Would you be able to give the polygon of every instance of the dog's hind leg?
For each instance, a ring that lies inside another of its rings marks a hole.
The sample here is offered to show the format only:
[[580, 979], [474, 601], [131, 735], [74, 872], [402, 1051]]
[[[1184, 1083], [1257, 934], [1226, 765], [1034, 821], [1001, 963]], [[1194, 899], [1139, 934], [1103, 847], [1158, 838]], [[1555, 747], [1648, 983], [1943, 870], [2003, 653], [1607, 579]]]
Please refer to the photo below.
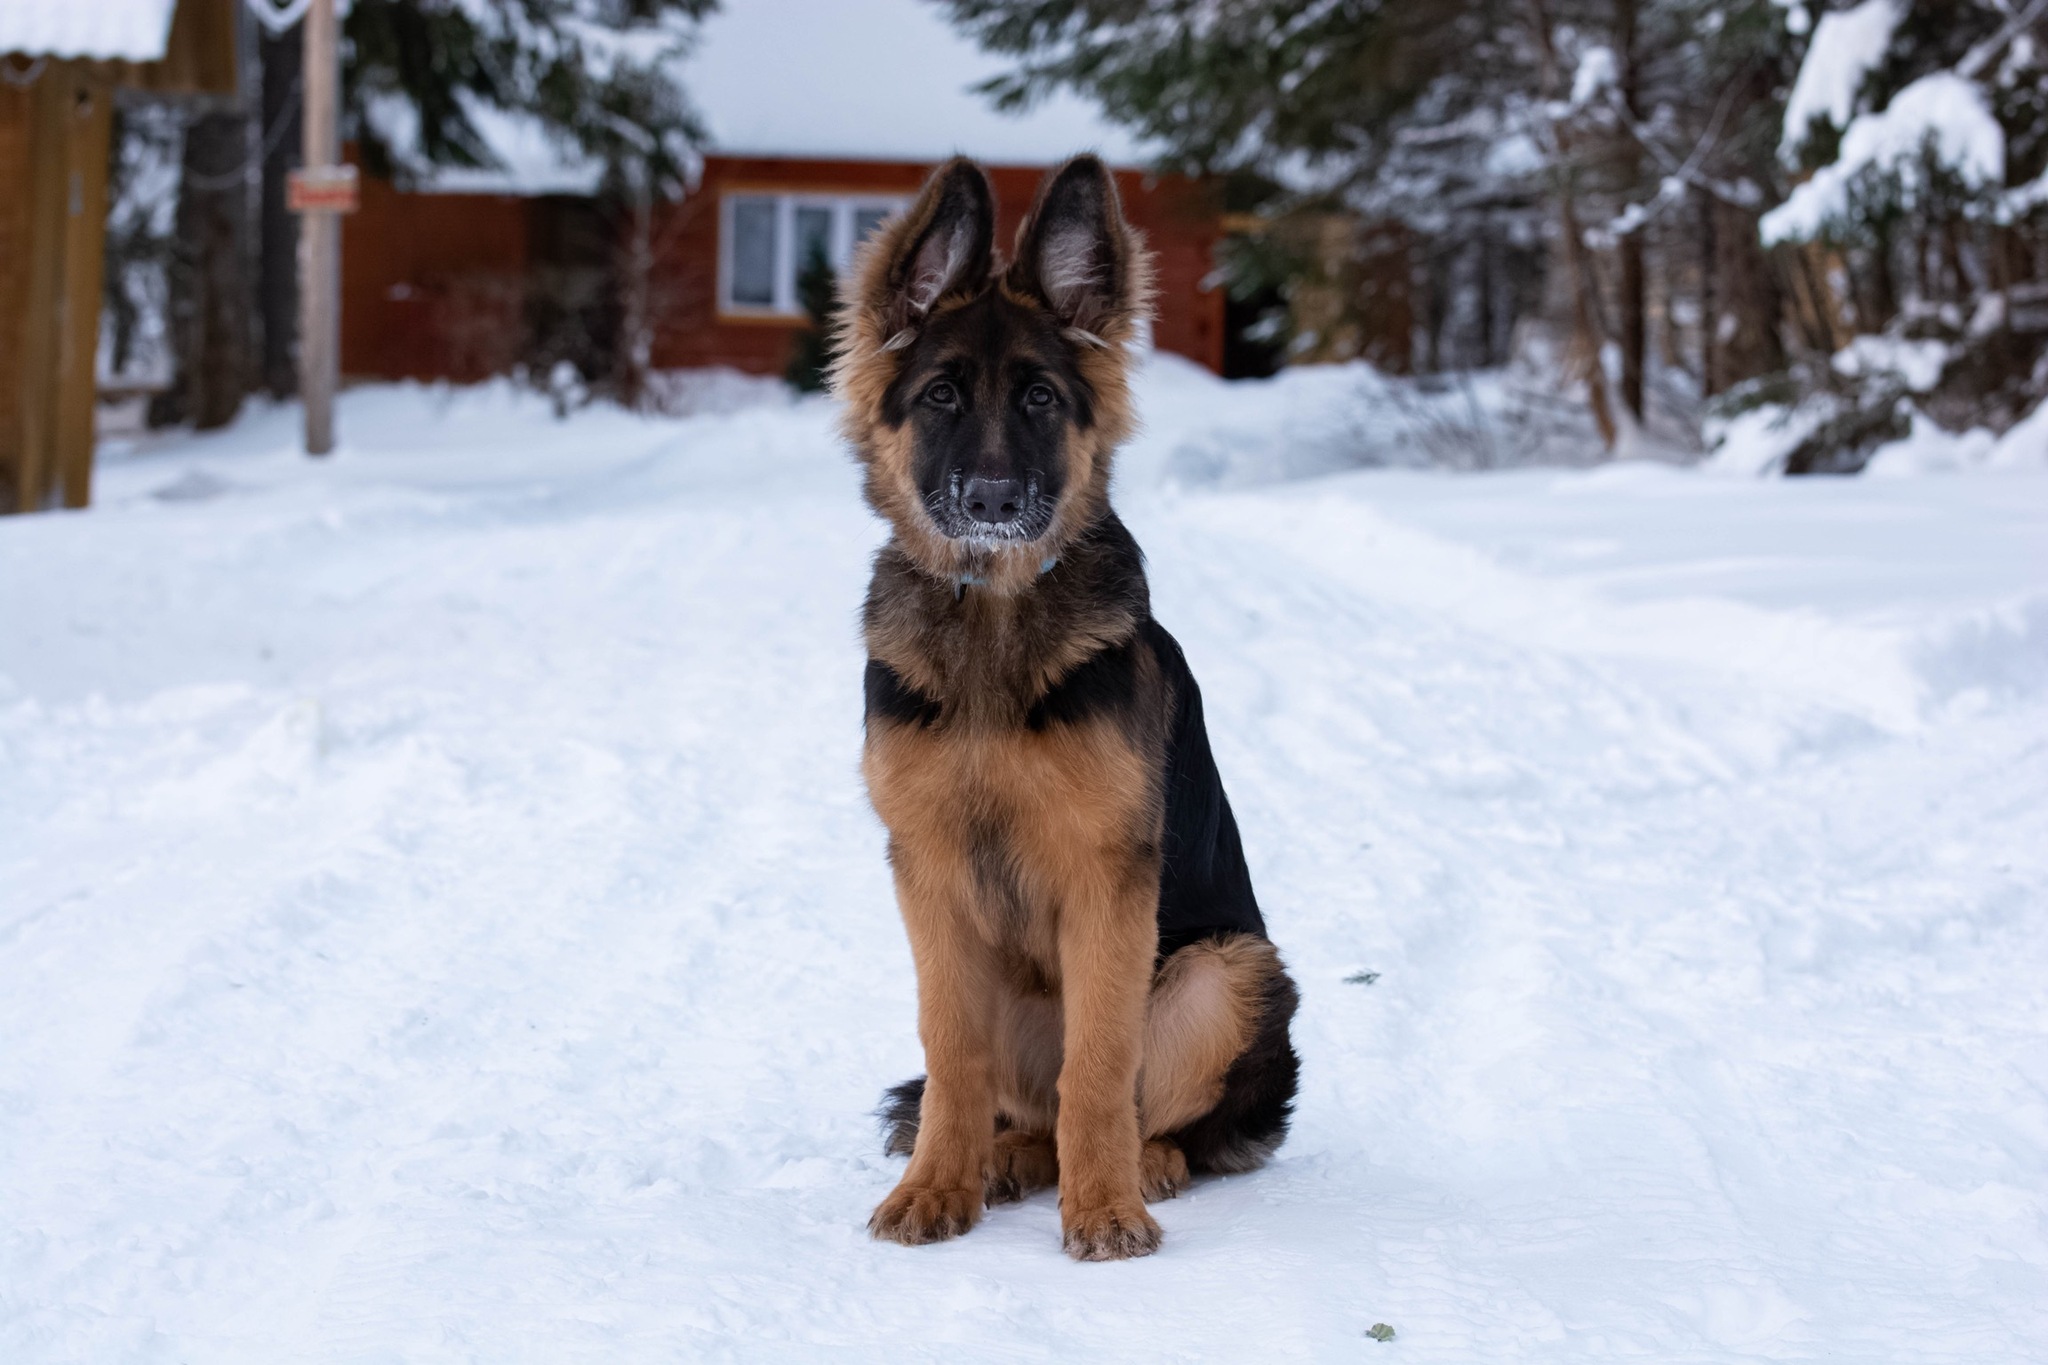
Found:
[[996, 1134], [994, 1157], [986, 1184], [986, 1199], [989, 1205], [1020, 1201], [1036, 1191], [1058, 1184], [1058, 1165], [1055, 1145], [1051, 1135], [1008, 1129]]
[[1193, 944], [1174, 953], [1157, 974], [1148, 1008], [1140, 1089], [1140, 1119], [1147, 1142], [1148, 1193], [1174, 1185], [1170, 1159], [1151, 1150], [1155, 1141], [1176, 1148], [1188, 1174], [1226, 1173], [1253, 1169], [1265, 1160], [1285, 1136], [1299, 1067], [1287, 1034], [1299, 998], [1269, 941], [1250, 935], [1235, 935]]
[[1145, 1141], [1141, 1157], [1141, 1188], [1147, 1203], [1175, 1198], [1190, 1182], [1190, 1173], [1185, 1157], [1178, 1145], [1166, 1138], [1149, 1138]]
[[995, 1151], [987, 1182], [988, 1204], [1020, 1201], [1034, 1191], [1056, 1185], [1059, 1169], [1053, 1135], [1058, 1113], [1057, 1081], [1062, 1059], [1062, 1016], [1058, 1000], [1042, 989], [1011, 988], [998, 1005], [994, 1047], [998, 1115]]

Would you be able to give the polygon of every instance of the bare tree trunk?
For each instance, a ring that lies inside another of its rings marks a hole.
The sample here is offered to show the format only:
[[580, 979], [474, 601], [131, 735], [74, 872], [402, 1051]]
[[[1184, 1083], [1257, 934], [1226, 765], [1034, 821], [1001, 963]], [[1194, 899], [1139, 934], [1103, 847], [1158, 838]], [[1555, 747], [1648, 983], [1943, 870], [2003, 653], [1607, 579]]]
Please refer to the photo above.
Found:
[[1479, 269], [1478, 289], [1480, 348], [1478, 364], [1489, 367], [1497, 363], [1495, 339], [1497, 329], [1496, 316], [1496, 274], [1495, 265], [1496, 243], [1492, 225], [1484, 223], [1478, 237]]
[[1644, 417], [1644, 401], [1646, 341], [1646, 295], [1642, 241], [1640, 231], [1625, 234], [1619, 242], [1619, 272], [1621, 372], [1620, 380], [1622, 401], [1637, 422], [1641, 423]]
[[1951, 218], [1941, 227], [1941, 238], [1943, 249], [1943, 266], [1949, 292], [1948, 298], [1955, 301], [1966, 301], [1979, 292], [1973, 288], [1961, 243], [1963, 232], [1962, 224], [1959, 219]]
[[1898, 310], [1898, 293], [1893, 268], [1893, 235], [1888, 228], [1880, 228], [1876, 235], [1877, 240], [1869, 253], [1870, 265], [1867, 288], [1869, 317], [1859, 317], [1859, 330], [1872, 332], [1883, 331]]
[[[1592, 293], [1593, 283], [1576, 207], [1570, 131], [1561, 120], [1551, 125], [1556, 159], [1552, 179], [1558, 202], [1560, 236], [1573, 317], [1573, 337], [1567, 353], [1567, 369], [1586, 385], [1588, 404], [1606, 450], [1614, 449], [1618, 433], [1608, 397], [1602, 354], [1603, 338]], [[1561, 79], [1552, 30], [1543, 0], [1529, 0], [1545, 98], [1555, 101], [1561, 93]]]
[[1574, 335], [1570, 349], [1571, 367], [1586, 385], [1589, 406], [1606, 451], [1613, 451], [1619, 434], [1609, 401], [1602, 355], [1603, 341], [1592, 299], [1592, 282], [1568, 171], [1561, 179], [1559, 208], [1568, 284], [1573, 302]]
[[1784, 354], [1778, 328], [1783, 306], [1781, 291], [1761, 244], [1757, 212], [1717, 199], [1715, 209], [1718, 219], [1715, 236], [1718, 249], [1717, 278], [1721, 287], [1721, 313], [1714, 325], [1714, 339], [1718, 352], [1715, 365], [1717, 375], [1729, 386], [1783, 368]]
[[1823, 356], [1831, 354], [1844, 342], [1838, 304], [1824, 266], [1823, 246], [1811, 243], [1797, 245], [1782, 243], [1770, 249], [1775, 268], [1785, 281], [1789, 314], [1797, 333], [1800, 345], [1810, 352]]
[[1699, 312], [1701, 393], [1711, 398], [1725, 386], [1716, 362], [1716, 336], [1719, 324], [1718, 244], [1716, 240], [1716, 216], [1714, 199], [1702, 189], [1695, 192], [1699, 213], [1698, 239], [1699, 253]]
[[1428, 373], [1441, 372], [1445, 367], [1443, 336], [1450, 296], [1447, 280], [1448, 270], [1444, 250], [1434, 246], [1426, 255], [1426, 289], [1425, 294], [1426, 314], [1425, 333], [1426, 345], [1424, 367]]
[[248, 122], [240, 112], [215, 110], [197, 114], [186, 128], [180, 192], [175, 221], [175, 249], [170, 275], [170, 311], [175, 360], [173, 384], [154, 416], [171, 421], [191, 420], [202, 431], [232, 422], [248, 389], [251, 365], [250, 309], [245, 234], [247, 195]]
[[260, 385], [279, 399], [295, 395], [298, 387], [297, 329], [298, 323], [298, 219], [287, 209], [285, 183], [289, 171], [299, 163], [302, 138], [299, 115], [302, 105], [303, 40], [298, 26], [282, 34], [261, 31], [262, 161], [258, 289], [261, 330]]
[[614, 356], [614, 383], [619, 403], [630, 408], [638, 407], [645, 397], [652, 353], [652, 318], [649, 293], [653, 275], [652, 202], [645, 185], [635, 185], [629, 209], [627, 237], [618, 274], [620, 291], [620, 333]]
[[[1643, 230], [1642, 226], [1621, 235], [1618, 245], [1619, 267], [1618, 298], [1621, 363], [1621, 399], [1638, 426], [1644, 419], [1644, 377], [1646, 346]], [[1619, 93], [1631, 120], [1640, 124], [1636, 0], [1616, 0], [1617, 46], [1620, 58]], [[1632, 192], [1641, 176], [1641, 151], [1632, 137], [1624, 139], [1628, 157], [1627, 178]]]
[[1660, 364], [1667, 370], [1678, 371], [1685, 367], [1675, 301], [1679, 290], [1677, 254], [1673, 231], [1661, 230], [1652, 256], [1657, 264], [1654, 287], [1654, 296]]

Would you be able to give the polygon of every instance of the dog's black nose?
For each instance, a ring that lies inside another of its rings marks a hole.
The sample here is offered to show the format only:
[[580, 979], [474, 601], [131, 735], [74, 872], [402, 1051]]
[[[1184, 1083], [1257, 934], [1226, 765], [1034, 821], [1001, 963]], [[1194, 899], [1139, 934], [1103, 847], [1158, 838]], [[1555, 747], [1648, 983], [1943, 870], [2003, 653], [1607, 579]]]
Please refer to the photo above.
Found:
[[1023, 511], [1024, 489], [1022, 482], [1014, 479], [985, 479], [977, 477], [968, 479], [962, 493], [962, 505], [974, 520], [986, 523], [1004, 523], [1016, 519]]

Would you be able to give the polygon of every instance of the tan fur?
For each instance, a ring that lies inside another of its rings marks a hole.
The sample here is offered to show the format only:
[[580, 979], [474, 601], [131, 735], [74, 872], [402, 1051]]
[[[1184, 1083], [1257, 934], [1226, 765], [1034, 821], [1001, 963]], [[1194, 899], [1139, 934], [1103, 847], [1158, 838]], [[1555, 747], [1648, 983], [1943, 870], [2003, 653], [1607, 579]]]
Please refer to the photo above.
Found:
[[[983, 1188], [991, 1160], [999, 1054], [1006, 1052], [1038, 1071], [1050, 1047], [1041, 1014], [1037, 1036], [992, 1037], [1005, 980], [1027, 969], [1059, 996], [1060, 1050], [1055, 1122], [1068, 1223], [1085, 1222], [1080, 1251], [1102, 1254], [1157, 1233], [1141, 1210], [1135, 1094], [1152, 957], [1155, 952], [1160, 798], [1157, 778], [1122, 734], [1106, 727], [1055, 727], [1045, 730], [888, 727], [871, 735], [864, 766], [873, 803], [889, 830], [901, 906], [919, 971], [920, 1023], [929, 1074], [919, 1135], [903, 1184], [908, 1190]], [[965, 833], [1000, 829], [1009, 842], [1018, 905], [992, 902], [977, 878]], [[898, 1192], [877, 1216], [877, 1232], [923, 1235], [933, 1229], [904, 1226], [917, 1195]], [[1037, 1089], [1029, 1107], [1043, 1118], [1046, 1097]], [[1027, 1073], [1013, 1064], [1006, 1079], [1019, 1084]]]
[[1221, 1097], [1228, 1067], [1251, 1043], [1258, 1019], [1265, 983], [1280, 966], [1272, 943], [1247, 935], [1191, 945], [1174, 954], [1161, 970], [1153, 987], [1144, 1034], [1144, 1068], [1139, 1089], [1141, 1129], [1148, 1138], [1175, 1130], [1208, 1112]]
[[[1072, 881], [1062, 899], [1058, 929], [1064, 1020], [1056, 1141], [1061, 1167], [1060, 1200], [1066, 1248], [1079, 1259], [1110, 1259], [1148, 1252], [1158, 1246], [1159, 1228], [1143, 1208], [1139, 1164], [1140, 1138], [1134, 1101], [1151, 964], [1157, 948], [1158, 848], [1156, 834], [1148, 846], [1094, 859], [1072, 859]], [[1059, 856], [1052, 847], [1040, 845], [1039, 856]]]
[[913, 828], [891, 838], [891, 856], [900, 907], [911, 945], [919, 981], [919, 1031], [929, 1069], [919, 1132], [908, 1169], [895, 1191], [877, 1208], [869, 1224], [874, 1234], [914, 1245], [966, 1232], [979, 1218], [992, 1151], [994, 1105], [989, 1083], [990, 1020], [983, 1005], [994, 985], [987, 955], [975, 949], [970, 922], [957, 911], [972, 895], [972, 873], [952, 841], [929, 839]]
[[995, 1084], [998, 1107], [1019, 1129], [1050, 1138], [1055, 1126], [1058, 1105], [1057, 1082], [1063, 1055], [1063, 1016], [1059, 994], [1034, 971], [1006, 982], [995, 1003]]
[[[1194, 944], [1177, 952], [1153, 975], [1140, 1045], [1141, 1067], [1137, 1085], [1139, 1126], [1146, 1141], [1143, 1169], [1148, 1201], [1171, 1195], [1157, 1193], [1171, 1168], [1158, 1139], [1208, 1112], [1220, 1098], [1228, 1068], [1252, 1041], [1267, 984], [1281, 968], [1274, 945], [1253, 936], [1237, 936]], [[994, 1022], [995, 1088], [998, 1108], [1015, 1127], [1014, 1142], [1052, 1134], [1058, 1107], [1056, 1086], [1063, 1055], [1060, 995], [1033, 976], [1005, 981], [999, 991]], [[1180, 1161], [1177, 1189], [1186, 1180], [1185, 1161]]]

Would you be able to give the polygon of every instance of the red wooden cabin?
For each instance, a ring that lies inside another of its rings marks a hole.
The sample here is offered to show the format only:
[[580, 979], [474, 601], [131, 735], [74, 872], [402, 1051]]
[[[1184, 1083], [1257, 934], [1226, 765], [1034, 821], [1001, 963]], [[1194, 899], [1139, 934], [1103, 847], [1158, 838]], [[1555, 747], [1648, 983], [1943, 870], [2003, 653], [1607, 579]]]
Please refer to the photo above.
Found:
[[[724, 365], [767, 375], [785, 371], [795, 332], [808, 324], [796, 302], [796, 275], [813, 245], [841, 267], [864, 230], [908, 200], [933, 164], [958, 151], [992, 168], [1004, 216], [998, 240], [1007, 244], [1045, 169], [1075, 151], [1091, 147], [1119, 166], [1140, 164], [1142, 152], [1079, 100], [1055, 95], [1020, 117], [999, 116], [971, 86], [1002, 67], [954, 32], [925, 0], [730, 0], [707, 23], [683, 79], [713, 138], [699, 182], [680, 203], [661, 209], [654, 233], [655, 263], [647, 300], [655, 334], [652, 362], [658, 368]], [[416, 191], [366, 182], [361, 211], [344, 224], [343, 371], [358, 377], [478, 378], [549, 347], [536, 331], [575, 324], [574, 303], [595, 290], [623, 247], [623, 226], [598, 212], [595, 169], [563, 157], [535, 130], [500, 119], [483, 131], [507, 164], [503, 172], [453, 172]], [[1121, 171], [1126, 208], [1160, 257], [1156, 344], [1220, 372], [1224, 354], [1224, 292], [1208, 283], [1222, 224], [1205, 185]]]
[[[344, 227], [343, 369], [352, 377], [476, 379], [515, 360], [529, 325], [529, 299], [539, 275], [573, 269], [579, 260], [596, 269], [618, 240], [576, 244], [565, 254], [559, 238], [618, 232], [577, 196], [403, 190], [368, 180], [361, 209]], [[752, 373], [780, 374], [788, 363], [794, 334], [810, 324], [797, 302], [797, 273], [813, 248], [842, 268], [859, 238], [914, 195], [930, 162], [713, 155], [694, 193], [657, 214], [652, 287], [656, 368], [728, 366]], [[1224, 355], [1224, 294], [1208, 282], [1221, 224], [1204, 185], [1127, 170], [1118, 173], [1127, 211], [1156, 253], [1159, 276], [1154, 344], [1219, 372]], [[1046, 167], [1041, 165], [991, 166], [1002, 211], [998, 240], [1007, 244]]]

